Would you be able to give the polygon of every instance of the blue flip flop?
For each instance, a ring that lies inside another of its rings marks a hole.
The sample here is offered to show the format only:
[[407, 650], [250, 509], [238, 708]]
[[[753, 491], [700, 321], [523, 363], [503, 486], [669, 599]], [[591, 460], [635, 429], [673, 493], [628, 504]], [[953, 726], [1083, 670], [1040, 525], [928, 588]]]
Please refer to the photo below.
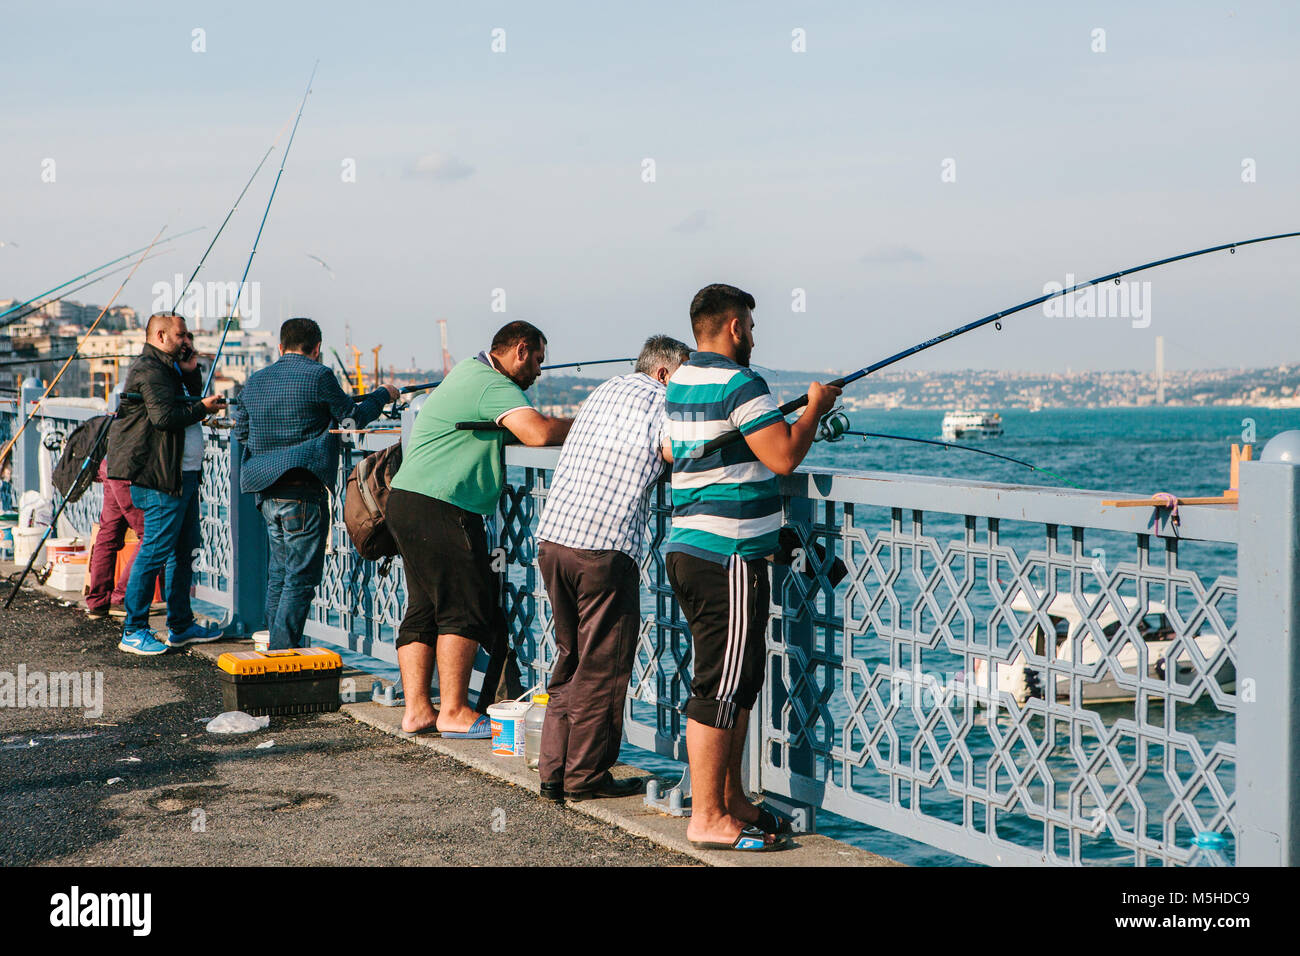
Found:
[[445, 739], [449, 738], [460, 739], [488, 739], [492, 736], [490, 719], [485, 715], [481, 715], [467, 732], [444, 732], [440, 735]]
[[695, 847], [701, 849], [758, 852], [770, 851], [782, 847], [784, 841], [768, 842], [766, 838], [771, 834], [755, 826], [751, 825], [743, 828], [734, 841], [729, 844], [720, 842], [704, 841], [688, 841]]

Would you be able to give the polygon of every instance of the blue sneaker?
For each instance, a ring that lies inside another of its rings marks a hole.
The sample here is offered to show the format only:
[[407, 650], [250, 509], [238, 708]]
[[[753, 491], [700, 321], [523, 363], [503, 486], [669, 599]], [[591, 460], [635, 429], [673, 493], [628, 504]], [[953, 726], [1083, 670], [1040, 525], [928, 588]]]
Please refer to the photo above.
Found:
[[149, 628], [142, 628], [129, 634], [124, 635], [118, 646], [120, 650], [130, 653], [145, 656], [154, 656], [165, 654], [168, 649], [168, 645], [158, 640], [153, 630]]
[[219, 640], [223, 635], [223, 629], [219, 627], [207, 627], [195, 621], [183, 631], [178, 633], [169, 629], [165, 643], [167, 647], [176, 648], [192, 643], [205, 643]]

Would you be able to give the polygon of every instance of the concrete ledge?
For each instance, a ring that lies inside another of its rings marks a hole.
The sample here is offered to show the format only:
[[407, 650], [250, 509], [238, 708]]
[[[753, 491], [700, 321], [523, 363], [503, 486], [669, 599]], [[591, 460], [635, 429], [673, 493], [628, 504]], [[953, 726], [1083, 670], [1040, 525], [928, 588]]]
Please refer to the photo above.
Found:
[[[686, 818], [669, 816], [653, 810], [638, 796], [565, 803], [568, 809], [615, 826], [658, 845], [714, 866], [804, 867], [809, 866], [903, 866], [895, 861], [821, 835], [797, 834], [788, 849], [761, 853], [744, 853], [698, 849], [686, 837]], [[536, 794], [540, 785], [536, 772], [527, 769], [524, 759], [493, 756], [484, 740], [446, 740], [435, 737], [405, 737], [400, 730], [403, 709], [373, 703], [369, 700], [372, 681], [381, 679], [359, 669], [345, 666], [342, 677], [354, 679], [358, 703], [343, 704], [341, 711], [361, 723], [445, 755], [483, 773]], [[190, 652], [214, 663], [223, 652], [251, 649], [250, 641], [225, 641], [189, 647]], [[30, 578], [25, 585], [72, 604], [83, 601], [79, 593], [57, 591]], [[613, 770], [615, 777], [652, 777], [647, 772], [620, 763]]]

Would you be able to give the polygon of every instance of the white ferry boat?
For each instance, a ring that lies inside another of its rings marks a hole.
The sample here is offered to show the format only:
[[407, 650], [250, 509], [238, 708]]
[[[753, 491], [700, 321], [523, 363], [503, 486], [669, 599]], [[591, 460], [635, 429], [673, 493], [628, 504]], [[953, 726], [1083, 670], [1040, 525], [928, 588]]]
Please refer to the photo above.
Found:
[[1001, 414], [991, 413], [953, 411], [945, 415], [942, 424], [942, 438], [949, 440], [957, 440], [974, 437], [1000, 437], [1003, 433]]
[[[1146, 647], [1141, 655], [1132, 642], [1125, 642], [1110, 662], [1103, 666], [1103, 653], [1095, 638], [1083, 636], [1079, 665], [1096, 671], [1096, 680], [1080, 681], [1083, 705], [1132, 702], [1140, 668], [1144, 668], [1148, 684], [1170, 682], [1184, 693], [1198, 681], [1187, 649], [1174, 650], [1175, 631], [1163, 603], [1151, 599], [1135, 628]], [[1071, 595], [1058, 595], [1046, 610], [1054, 631], [1055, 659], [1072, 671], [1074, 635], [1085, 634], [1087, 629]], [[996, 690], [1009, 693], [1022, 706], [1029, 697], [1044, 697], [1045, 675], [1017, 652], [1010, 662], [996, 664]], [[1211, 632], [1201, 632], [1185, 643], [1195, 643], [1197, 654], [1210, 663], [1223, 647], [1222, 638]], [[1103, 636], [1109, 641], [1120, 628], [1119, 617], [1109, 605], [1096, 620]], [[1235, 692], [1235, 665], [1229, 660], [1218, 667], [1213, 677], [1227, 693]], [[989, 689], [988, 662], [978, 657], [974, 661], [975, 686]], [[1056, 699], [1068, 701], [1072, 685], [1068, 674], [1056, 672]], [[1009, 604], [1012, 611], [1032, 615], [1033, 607], [1022, 592]], [[1042, 627], [1035, 627], [1032, 639], [1036, 654], [1044, 656], [1048, 653]], [[1113, 666], [1124, 671], [1123, 686], [1117, 681]], [[1094, 593], [1084, 593], [1085, 600], [1092, 604], [1099, 596]], [[1149, 691], [1152, 700], [1164, 698], [1158, 691]], [[1130, 612], [1134, 607], [1133, 599], [1123, 598]]]

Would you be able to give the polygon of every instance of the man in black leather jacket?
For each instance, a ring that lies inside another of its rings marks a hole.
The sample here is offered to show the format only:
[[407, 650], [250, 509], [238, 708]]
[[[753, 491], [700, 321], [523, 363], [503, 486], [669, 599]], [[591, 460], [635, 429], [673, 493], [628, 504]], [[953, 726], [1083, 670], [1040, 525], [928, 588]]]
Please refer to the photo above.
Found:
[[[129, 368], [118, 415], [110, 429], [107, 462], [107, 477], [131, 482], [131, 501], [145, 513], [144, 536], [134, 561], [124, 600], [127, 615], [119, 650], [151, 657], [190, 643], [212, 641], [220, 637], [220, 629], [204, 627], [195, 620], [190, 603], [193, 553], [200, 545], [198, 489], [203, 447], [202, 418], [224, 407], [224, 398], [213, 396], [198, 400], [204, 384], [183, 316], [165, 311], [149, 317], [143, 352]], [[159, 572], [166, 568], [168, 637], [161, 642], [149, 626], [148, 615]]]

